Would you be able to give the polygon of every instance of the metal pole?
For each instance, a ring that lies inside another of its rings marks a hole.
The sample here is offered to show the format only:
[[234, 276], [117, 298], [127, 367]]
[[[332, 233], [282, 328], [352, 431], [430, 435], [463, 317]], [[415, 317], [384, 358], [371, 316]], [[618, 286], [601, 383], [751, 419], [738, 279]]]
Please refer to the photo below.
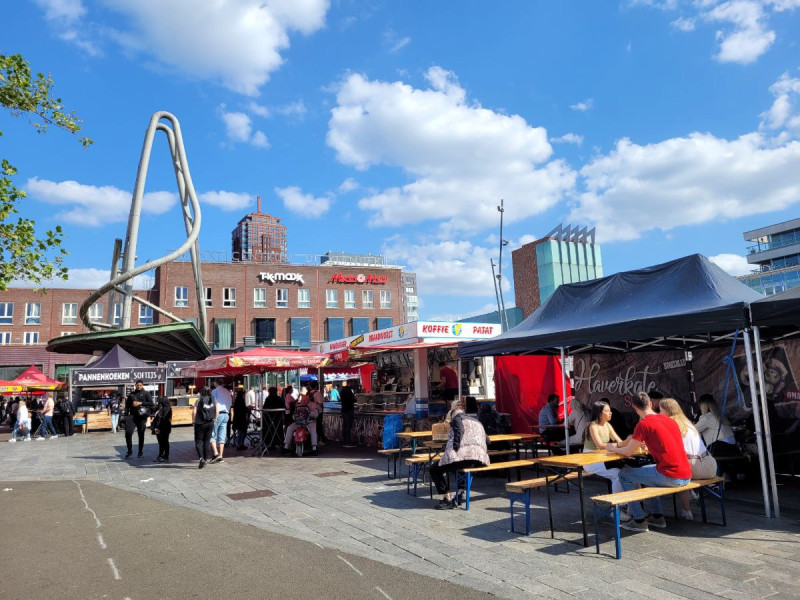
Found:
[[[460, 401], [462, 398], [462, 360], [460, 357], [458, 360], [458, 397]], [[466, 408], [466, 406], [463, 407]]]
[[560, 351], [562, 378], [562, 399], [564, 410], [564, 422], [565, 444], [566, 455], [570, 453], [569, 435], [568, 418], [567, 393], [566, 390], [566, 367], [565, 350], [561, 346]]
[[743, 335], [746, 357], [752, 410], [753, 410], [755, 434], [756, 438], [761, 476], [763, 498], [764, 502], [765, 514], [767, 518], [771, 518], [771, 509], [769, 501], [767, 477], [764, 455], [760, 413], [758, 400], [756, 394], [756, 381], [753, 366], [752, 354], [750, 340], [749, 330], [745, 328]]
[[501, 198], [501, 203], [497, 208], [500, 213], [500, 232], [499, 251], [498, 274], [497, 276], [501, 308], [502, 308], [501, 321], [506, 331], [509, 329], [505, 309], [502, 285], [502, 258], [504, 241], [503, 238], [503, 226], [504, 204], [504, 200]]
[[492, 271], [492, 278], [496, 297], [498, 312], [498, 318], [502, 328], [505, 330], [505, 328], [503, 325], [503, 313], [501, 309], [500, 298], [497, 287], [497, 277], [495, 273], [495, 265], [493, 259], [490, 258], [490, 260]]
[[760, 394], [764, 432], [766, 443], [768, 461], [767, 463], [771, 484], [772, 500], [775, 516], [780, 518], [780, 512], [775, 471], [774, 464], [772, 438], [767, 405], [766, 390], [764, 376], [764, 371], [762, 361], [762, 354], [759, 327], [753, 327], [753, 333], [757, 367], [758, 371]]

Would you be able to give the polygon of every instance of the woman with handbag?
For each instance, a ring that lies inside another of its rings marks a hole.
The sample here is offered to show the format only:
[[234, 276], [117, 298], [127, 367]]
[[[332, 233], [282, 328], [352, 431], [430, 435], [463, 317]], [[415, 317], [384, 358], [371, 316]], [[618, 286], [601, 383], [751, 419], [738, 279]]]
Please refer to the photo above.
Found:
[[[691, 468], [691, 479], [708, 479], [716, 476], [717, 468], [716, 460], [708, 451], [700, 435], [694, 426], [684, 413], [676, 399], [668, 398], [660, 400], [660, 413], [671, 418], [677, 423], [681, 433], [684, 445]], [[694, 519], [690, 507], [690, 492], [683, 492], [678, 495], [681, 506], [681, 518], [689, 520]]]
[[139, 441], [138, 450], [138, 457], [142, 457], [144, 444], [145, 434], [148, 419], [152, 412], [153, 402], [151, 394], [144, 388], [142, 380], [137, 380], [135, 384], [135, 389], [128, 396], [126, 402], [126, 408], [125, 435], [127, 447], [126, 459], [130, 458], [132, 454], [132, 439], [134, 430], [138, 430], [138, 437]]

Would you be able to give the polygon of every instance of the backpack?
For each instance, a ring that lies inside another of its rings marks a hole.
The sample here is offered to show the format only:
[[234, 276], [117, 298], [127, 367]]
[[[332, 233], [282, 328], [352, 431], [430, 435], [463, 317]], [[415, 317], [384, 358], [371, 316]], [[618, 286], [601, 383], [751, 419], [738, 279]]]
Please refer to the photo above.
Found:
[[201, 423], [206, 423], [214, 421], [216, 415], [215, 404], [210, 397], [203, 397], [198, 401], [197, 416], [197, 421]]

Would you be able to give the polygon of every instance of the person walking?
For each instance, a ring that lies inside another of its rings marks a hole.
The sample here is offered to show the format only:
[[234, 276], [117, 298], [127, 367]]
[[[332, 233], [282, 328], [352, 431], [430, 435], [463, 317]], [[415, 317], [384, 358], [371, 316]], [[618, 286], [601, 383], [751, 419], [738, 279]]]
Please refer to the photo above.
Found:
[[234, 441], [237, 450], [245, 450], [244, 442], [248, 428], [249, 414], [249, 409], [246, 403], [246, 396], [243, 390], [239, 389], [236, 393], [236, 397], [232, 405], [233, 412], [232, 419], [234, 435]]
[[200, 390], [200, 396], [193, 408], [192, 417], [192, 421], [194, 425], [194, 436], [195, 446], [199, 460], [198, 468], [201, 470], [212, 457], [211, 443], [210, 442], [213, 430], [218, 413], [218, 406], [214, 401], [208, 388], [205, 387]]
[[116, 393], [110, 401], [108, 405], [108, 411], [110, 416], [112, 433], [116, 433], [119, 425], [120, 415], [123, 409], [124, 400], [122, 394]]
[[224, 380], [221, 378], [216, 381], [215, 387], [211, 394], [217, 406], [217, 410], [211, 437], [211, 446], [214, 455], [210, 462], [211, 463], [223, 462], [224, 449], [227, 438], [227, 429], [229, 421], [232, 404], [232, 397], [231, 393], [224, 385]]
[[42, 423], [41, 432], [37, 440], [43, 441], [48, 432], [50, 432], [50, 439], [56, 439], [58, 436], [55, 428], [53, 424], [54, 403], [52, 394], [47, 394], [46, 396], [45, 403], [41, 411]]
[[64, 434], [66, 437], [70, 437], [74, 434], [73, 425], [73, 417], [75, 413], [74, 405], [68, 398], [64, 397], [58, 402], [58, 409], [61, 415], [64, 430]]
[[169, 441], [172, 425], [171, 421], [172, 417], [172, 407], [168, 398], [164, 397], [160, 397], [158, 401], [158, 410], [157, 414], [154, 418], [154, 431], [157, 437], [159, 448], [159, 452], [158, 457], [153, 461], [160, 463], [169, 461], [170, 448]]
[[125, 434], [127, 449], [125, 459], [132, 457], [132, 441], [134, 430], [138, 431], [138, 457], [142, 458], [144, 445], [145, 433], [148, 418], [152, 415], [153, 401], [152, 396], [149, 391], [144, 389], [143, 380], [136, 380], [135, 389], [127, 396], [125, 412], [126, 416], [125, 429]]
[[352, 430], [354, 422], [356, 398], [351, 386], [347, 386], [346, 381], [339, 393], [341, 405], [341, 411], [343, 427], [342, 431], [343, 439], [343, 444], [345, 448], [352, 448], [356, 447], [352, 440]]

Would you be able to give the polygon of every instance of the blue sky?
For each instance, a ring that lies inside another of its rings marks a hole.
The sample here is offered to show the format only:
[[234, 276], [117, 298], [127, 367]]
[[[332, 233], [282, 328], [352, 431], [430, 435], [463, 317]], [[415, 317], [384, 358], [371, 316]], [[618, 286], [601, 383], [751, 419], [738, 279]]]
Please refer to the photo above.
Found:
[[[607, 274], [654, 264], [699, 251], [736, 275], [745, 271], [743, 231], [796, 217], [800, 193], [800, 0], [649, 0], [542, 2], [291, 0], [39, 0], [13, 3], [5, 9], [0, 54], [23, 53], [35, 70], [52, 73], [58, 96], [85, 121], [83, 133], [96, 141], [87, 151], [61, 131], [38, 137], [25, 121], [0, 113], [0, 153], [20, 170], [15, 183], [29, 193], [20, 210], [42, 229], [64, 225], [74, 288], [106, 281], [114, 237], [123, 237], [144, 131], [154, 110], [169, 110], [180, 120], [190, 167], [203, 210], [202, 251], [228, 251], [232, 227], [262, 197], [262, 210], [281, 217], [288, 228], [290, 254], [320, 254], [329, 250], [383, 254], [418, 274], [422, 318], [459, 318], [495, 307], [489, 260], [497, 256], [500, 197], [505, 201], [505, 232], [511, 249], [543, 235], [560, 223], [596, 226]], [[148, 177], [138, 256], [141, 261], [166, 254], [182, 242], [183, 227], [165, 141], [157, 139]], [[512, 304], [510, 256], [505, 255], [506, 303]]]

